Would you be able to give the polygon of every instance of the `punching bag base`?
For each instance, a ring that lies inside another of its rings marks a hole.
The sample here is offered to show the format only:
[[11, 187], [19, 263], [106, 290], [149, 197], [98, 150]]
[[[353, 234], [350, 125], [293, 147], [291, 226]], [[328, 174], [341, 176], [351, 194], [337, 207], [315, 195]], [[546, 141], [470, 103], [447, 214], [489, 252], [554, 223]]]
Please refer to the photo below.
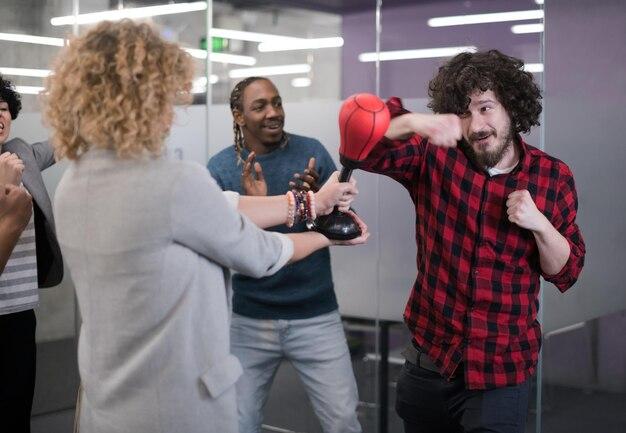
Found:
[[319, 216], [316, 220], [313, 230], [322, 234], [332, 240], [350, 240], [356, 238], [362, 234], [359, 226], [353, 218], [349, 214], [341, 212], [335, 209], [333, 212], [325, 216]]

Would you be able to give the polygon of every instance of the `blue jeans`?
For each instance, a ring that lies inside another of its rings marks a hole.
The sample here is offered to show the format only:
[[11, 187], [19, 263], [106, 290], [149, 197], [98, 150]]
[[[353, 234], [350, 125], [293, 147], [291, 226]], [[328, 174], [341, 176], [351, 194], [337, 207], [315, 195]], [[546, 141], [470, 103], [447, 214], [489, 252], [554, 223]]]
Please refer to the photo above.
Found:
[[290, 361], [297, 372], [305, 388], [324, 433], [357, 433], [362, 431], [356, 413], [358, 398], [356, 383], [344, 332], [339, 313], [335, 311], [312, 318], [299, 320], [262, 320], [249, 318], [233, 314], [231, 326], [231, 351], [241, 362], [244, 372], [236, 385], [237, 391], [239, 422], [239, 433], [260, 433], [263, 416], [262, 411], [277, 369], [283, 359]]
[[439, 374], [415, 365], [407, 361], [400, 374], [397, 383], [396, 411], [404, 422], [405, 433], [524, 433], [527, 416], [530, 378], [520, 385], [484, 390], [467, 390], [462, 372], [449, 382]]

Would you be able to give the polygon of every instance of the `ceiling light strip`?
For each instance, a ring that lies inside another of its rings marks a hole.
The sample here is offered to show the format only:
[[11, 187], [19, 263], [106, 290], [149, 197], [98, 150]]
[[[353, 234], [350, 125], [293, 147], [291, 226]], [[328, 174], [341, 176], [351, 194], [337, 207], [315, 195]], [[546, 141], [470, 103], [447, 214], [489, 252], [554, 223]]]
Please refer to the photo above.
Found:
[[530, 10], [506, 12], [479, 14], [450, 16], [430, 18], [427, 23], [429, 27], [439, 27], [463, 25], [501, 22], [527, 20], [536, 19], [543, 19], [544, 15], [544, 11], [540, 9], [535, 10]]
[[261, 52], [268, 52], [315, 49], [342, 47], [344, 44], [344, 39], [341, 37], [329, 37], [327, 38], [321, 38], [301, 39], [293, 41], [275, 41], [263, 42], [259, 44], [258, 49]]
[[44, 45], [57, 46], [62, 47], [64, 44], [64, 39], [60, 38], [38, 36], [21, 34], [5, 33], [0, 33], [0, 40], [7, 41], [27, 43]]
[[[211, 61], [216, 62], [240, 65], [245, 66], [252, 66], [256, 64], [257, 60], [256, 58], [249, 56], [236, 55], [232, 54], [224, 53], [219, 53], [211, 52]], [[207, 55], [207, 51], [205, 50], [190, 48], [182, 48], [194, 57], [200, 59], [206, 59]]]
[[290, 65], [271, 66], [239, 69], [234, 69], [229, 72], [229, 78], [243, 78], [251, 76], [262, 76], [283, 75], [290, 74], [307, 73], [311, 71], [311, 66], [307, 64], [294, 64]]
[[517, 34], [540, 33], [544, 31], [544, 23], [535, 23], [533, 24], [525, 24], [515, 25], [511, 26], [512, 33]]
[[44, 87], [34, 86], [15, 86], [15, 90], [20, 94], [30, 94], [34, 95], [38, 94], [44, 90]]
[[217, 37], [254, 42], [285, 42], [283, 43], [302, 41], [307, 39], [263, 33], [251, 32], [217, 28], [212, 28], [209, 33], [213, 37]]
[[311, 79], [307, 77], [299, 77], [291, 80], [291, 84], [293, 87], [300, 88], [310, 87], [311, 85]]
[[386, 51], [381, 51], [380, 53], [372, 52], [368, 52], [359, 54], [358, 58], [361, 62], [390, 61], [397, 60], [420, 59], [428, 58], [451, 57], [463, 52], [476, 52], [478, 47], [472, 46], [459, 46], [457, 47], [450, 47], [432, 48], [408, 50]]
[[190, 12], [205, 10], [207, 9], [207, 2], [203, 1], [198, 2], [180, 3], [172, 3], [163, 5], [121, 9], [90, 13], [85, 14], [56, 17], [52, 18], [50, 22], [53, 26], [57, 26], [79, 24], [91, 24], [102, 21], [115, 21], [127, 18], [133, 19]]
[[523, 68], [525, 72], [536, 73], [540, 73], [544, 71], [544, 65], [541, 63], [526, 63]]
[[15, 76], [38, 77], [46, 77], [50, 75], [52, 71], [45, 69], [36, 69], [20, 68], [4, 67], [0, 67], [0, 73], [6, 75]]

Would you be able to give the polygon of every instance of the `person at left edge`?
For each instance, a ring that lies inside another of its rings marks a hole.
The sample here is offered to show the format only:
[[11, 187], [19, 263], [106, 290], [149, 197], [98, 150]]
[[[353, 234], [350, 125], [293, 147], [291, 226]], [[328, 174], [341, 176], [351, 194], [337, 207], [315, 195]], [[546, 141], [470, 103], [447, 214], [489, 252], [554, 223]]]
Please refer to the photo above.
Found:
[[4, 428], [13, 433], [30, 432], [30, 419], [35, 383], [36, 350], [35, 339], [36, 319], [34, 310], [39, 302], [39, 289], [57, 286], [63, 278], [63, 262], [56, 236], [51, 202], [44, 184], [41, 172], [55, 163], [53, 148], [48, 141], [30, 144], [19, 138], [9, 139], [12, 121], [16, 119], [21, 109], [21, 98], [9, 81], [0, 76], [0, 184], [24, 188], [32, 197], [32, 214], [14, 247], [0, 276], [0, 419]]

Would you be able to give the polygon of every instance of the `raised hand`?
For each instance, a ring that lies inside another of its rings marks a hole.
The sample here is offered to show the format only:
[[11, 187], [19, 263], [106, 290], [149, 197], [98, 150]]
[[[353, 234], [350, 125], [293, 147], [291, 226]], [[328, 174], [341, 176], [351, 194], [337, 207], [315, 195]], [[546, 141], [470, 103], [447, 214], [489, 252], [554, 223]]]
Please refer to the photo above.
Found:
[[0, 185], [0, 220], [4, 221], [11, 221], [13, 225], [21, 231], [28, 223], [31, 217], [32, 211], [32, 198], [25, 188], [16, 186], [11, 184]]
[[539, 211], [528, 190], [518, 190], [509, 194], [506, 204], [508, 219], [520, 227], [536, 232], [539, 232], [546, 227], [546, 223], [550, 224], [546, 217]]
[[457, 115], [451, 114], [421, 114], [422, 118], [418, 121], [419, 134], [428, 138], [429, 142], [435, 145], [445, 147], [455, 147], [457, 143], [462, 137], [462, 129], [461, 120]]
[[9, 184], [17, 186], [20, 185], [24, 168], [24, 163], [16, 154], [5, 152], [0, 155], [0, 184]]
[[241, 183], [243, 194], [253, 196], [267, 196], [267, 186], [260, 163], [255, 161], [256, 152], [250, 152], [244, 163], [241, 176]]
[[290, 189], [295, 189], [300, 190], [317, 192], [319, 189], [318, 181], [319, 183], [319, 175], [315, 169], [315, 158], [311, 157], [309, 161], [307, 166], [302, 173], [294, 173], [293, 177], [289, 184]]
[[407, 113], [391, 120], [390, 125], [385, 136], [393, 140], [402, 140], [407, 139], [413, 135], [417, 134], [422, 137], [428, 138], [429, 142], [435, 145], [445, 147], [455, 147], [457, 143], [462, 137], [462, 129], [461, 120], [459, 116], [452, 114], [435, 114], [413, 113]]

